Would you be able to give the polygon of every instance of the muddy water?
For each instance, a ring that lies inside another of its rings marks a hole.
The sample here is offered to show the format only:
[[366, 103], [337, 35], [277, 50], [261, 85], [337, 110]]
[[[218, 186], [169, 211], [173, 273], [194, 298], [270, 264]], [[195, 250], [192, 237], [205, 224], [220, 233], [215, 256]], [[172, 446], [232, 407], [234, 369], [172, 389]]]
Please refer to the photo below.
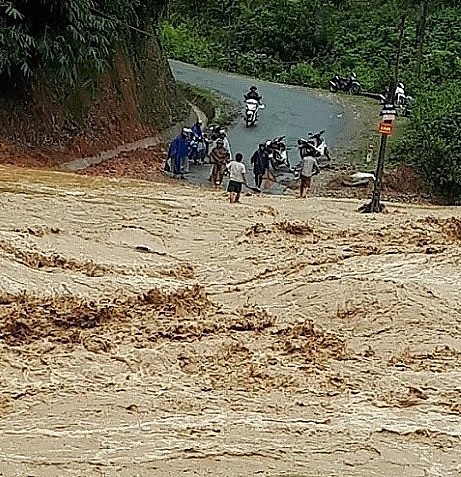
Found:
[[5, 476], [197, 475], [336, 476], [457, 476], [461, 470], [461, 342], [460, 337], [461, 219], [458, 209], [394, 205], [386, 216], [365, 216], [357, 213], [357, 201], [244, 196], [242, 206], [230, 208], [224, 192], [197, 191], [194, 187], [115, 180], [108, 181], [56, 173], [36, 173], [0, 168], [2, 204], [0, 211], [0, 419], [0, 472]]

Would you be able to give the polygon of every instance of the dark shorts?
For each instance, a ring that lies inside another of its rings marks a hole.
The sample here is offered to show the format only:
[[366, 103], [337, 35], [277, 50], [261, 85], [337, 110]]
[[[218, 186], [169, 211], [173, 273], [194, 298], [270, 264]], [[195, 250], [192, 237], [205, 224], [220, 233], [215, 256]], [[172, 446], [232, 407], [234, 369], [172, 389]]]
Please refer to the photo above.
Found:
[[302, 175], [300, 176], [301, 180], [301, 187], [304, 188], [310, 188], [311, 186], [311, 177], [307, 177]]
[[231, 193], [241, 193], [242, 188], [242, 184], [243, 183], [230, 180], [228, 184], [227, 191]]

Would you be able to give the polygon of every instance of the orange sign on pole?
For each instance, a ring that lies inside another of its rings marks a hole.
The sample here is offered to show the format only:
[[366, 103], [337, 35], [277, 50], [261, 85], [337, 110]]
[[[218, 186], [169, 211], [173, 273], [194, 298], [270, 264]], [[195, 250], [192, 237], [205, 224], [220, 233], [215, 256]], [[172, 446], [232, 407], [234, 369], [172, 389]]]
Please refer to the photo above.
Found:
[[382, 134], [391, 135], [392, 133], [393, 127], [392, 123], [388, 123], [382, 122], [378, 124], [380, 125], [379, 126], [378, 131]]

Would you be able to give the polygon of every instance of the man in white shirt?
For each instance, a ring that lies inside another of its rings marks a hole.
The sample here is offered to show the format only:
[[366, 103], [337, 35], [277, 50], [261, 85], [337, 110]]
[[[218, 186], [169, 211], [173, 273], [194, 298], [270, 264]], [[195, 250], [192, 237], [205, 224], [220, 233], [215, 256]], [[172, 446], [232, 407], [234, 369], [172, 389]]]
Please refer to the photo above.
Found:
[[235, 160], [228, 163], [227, 168], [229, 172], [229, 181], [227, 190], [229, 193], [230, 203], [238, 203], [240, 198], [240, 194], [242, 189], [242, 184], [247, 185], [246, 176], [246, 170], [245, 166], [242, 162], [243, 158], [242, 154], [236, 153]]
[[303, 157], [302, 163], [302, 167], [300, 175], [300, 181], [301, 179], [300, 188], [300, 194], [299, 198], [306, 198], [307, 194], [310, 189], [311, 185], [311, 180], [313, 176], [319, 174], [320, 170], [317, 160], [311, 156]]

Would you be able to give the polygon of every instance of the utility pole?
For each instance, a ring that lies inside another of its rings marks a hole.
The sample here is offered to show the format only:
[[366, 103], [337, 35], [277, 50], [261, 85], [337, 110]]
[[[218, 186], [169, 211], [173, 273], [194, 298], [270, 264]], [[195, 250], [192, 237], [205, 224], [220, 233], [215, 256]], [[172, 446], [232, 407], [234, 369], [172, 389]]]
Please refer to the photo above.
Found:
[[420, 82], [422, 63], [422, 55], [424, 46], [426, 29], [427, 19], [428, 4], [428, 0], [422, 0], [420, 7], [420, 12], [417, 24], [417, 62], [416, 71], [417, 81], [418, 87]]
[[360, 207], [358, 211], [365, 213], [380, 213], [385, 211], [385, 206], [380, 202], [382, 187], [382, 181], [384, 169], [385, 154], [388, 135], [392, 134], [393, 125], [393, 121], [395, 117], [396, 111], [393, 103], [393, 99], [395, 88], [389, 87], [387, 101], [380, 113], [382, 120], [379, 126], [379, 130], [381, 133], [381, 139], [378, 157], [373, 193], [371, 202]]
[[405, 16], [401, 16], [399, 42], [396, 60], [394, 78], [390, 82], [386, 99], [386, 103], [383, 107], [380, 113], [382, 120], [379, 125], [379, 131], [381, 134], [381, 138], [372, 198], [371, 202], [360, 207], [359, 211], [365, 213], [380, 213], [385, 211], [385, 206], [380, 201], [381, 196], [383, 179], [385, 156], [387, 141], [388, 136], [392, 133], [393, 125], [393, 121], [396, 115], [396, 111], [394, 103], [395, 93], [397, 87], [398, 81], [399, 70], [405, 24]]

